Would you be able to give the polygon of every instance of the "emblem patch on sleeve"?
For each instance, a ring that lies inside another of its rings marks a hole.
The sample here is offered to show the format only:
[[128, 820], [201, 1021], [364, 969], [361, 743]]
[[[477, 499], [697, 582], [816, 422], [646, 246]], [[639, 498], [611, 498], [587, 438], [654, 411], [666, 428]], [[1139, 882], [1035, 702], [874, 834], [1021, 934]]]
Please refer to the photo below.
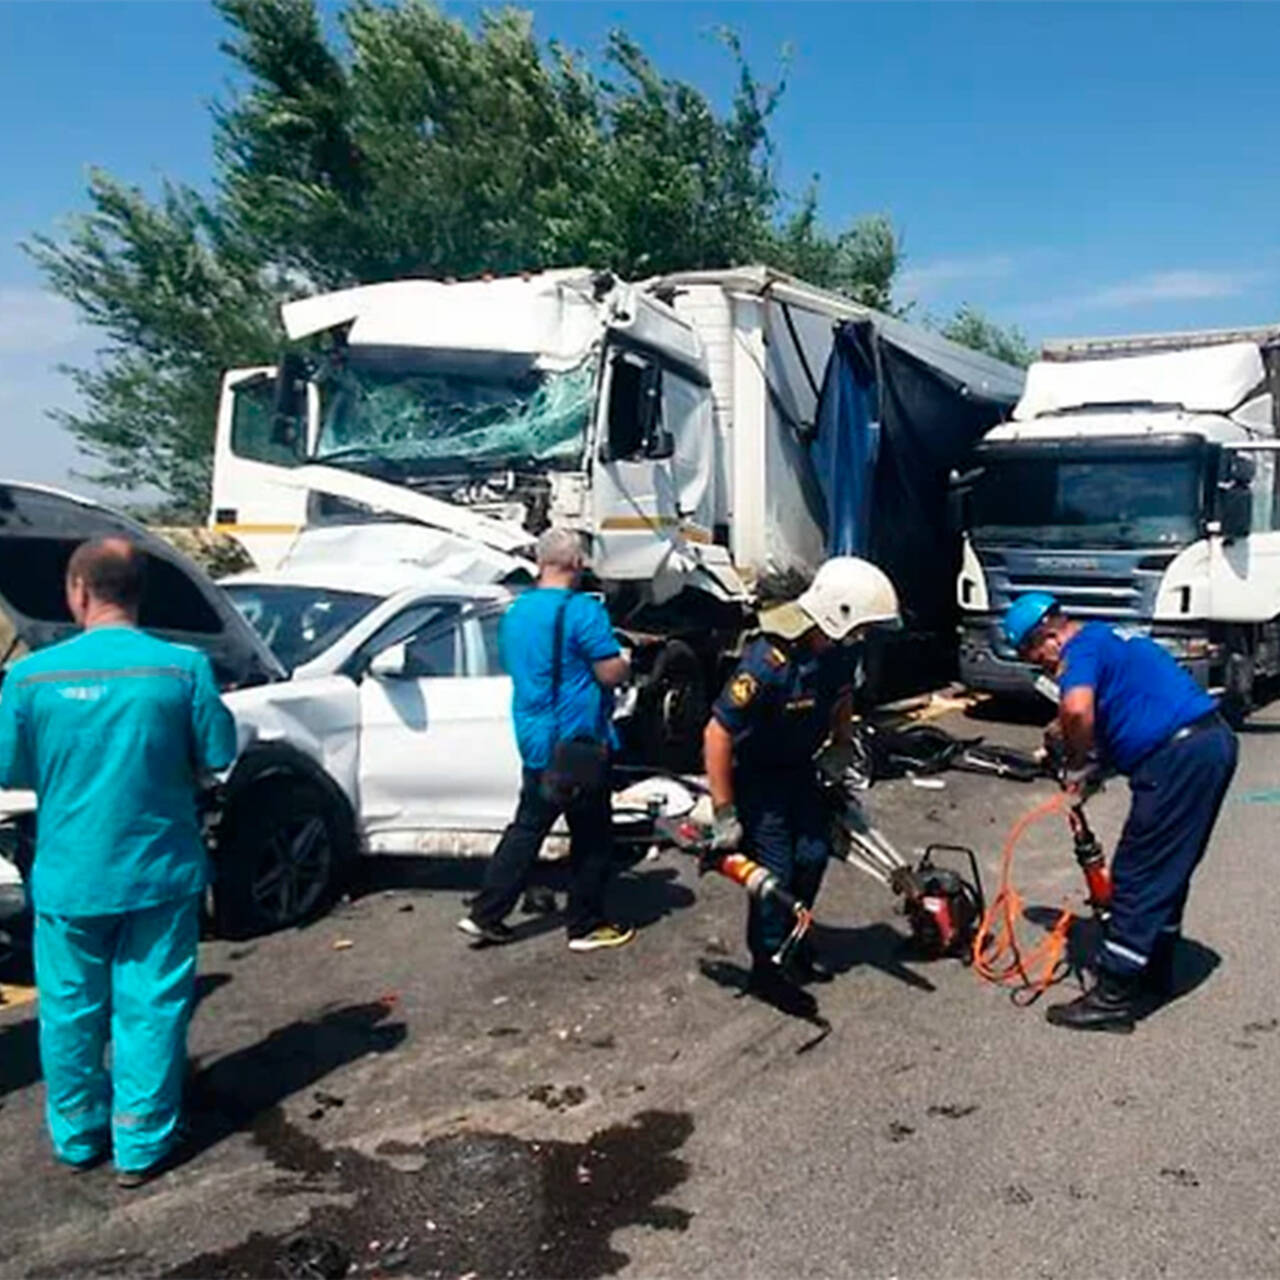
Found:
[[729, 688], [729, 699], [735, 707], [745, 707], [752, 701], [759, 687], [756, 677], [747, 672], [741, 672], [734, 677]]

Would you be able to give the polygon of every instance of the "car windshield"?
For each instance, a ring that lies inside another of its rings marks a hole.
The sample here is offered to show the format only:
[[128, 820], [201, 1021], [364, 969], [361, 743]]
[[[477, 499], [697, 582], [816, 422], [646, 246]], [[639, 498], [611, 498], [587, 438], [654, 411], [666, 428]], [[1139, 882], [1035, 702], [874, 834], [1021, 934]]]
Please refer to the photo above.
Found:
[[378, 359], [352, 359], [327, 367], [319, 378], [321, 421], [314, 461], [380, 468], [400, 475], [483, 468], [578, 464], [582, 458], [594, 397], [597, 361], [589, 358], [570, 370], [557, 372], [537, 368], [529, 359], [491, 356], [442, 367], [423, 365], [420, 356], [412, 366], [385, 356]]
[[984, 460], [970, 499], [970, 527], [978, 542], [1052, 546], [1131, 547], [1187, 545], [1198, 537], [1202, 503], [1201, 467], [1199, 457], [1137, 457], [1131, 456], [1092, 460], [1037, 457]]
[[319, 656], [380, 602], [381, 597], [369, 594], [290, 585], [240, 583], [227, 585], [225, 589], [232, 602], [289, 672]]

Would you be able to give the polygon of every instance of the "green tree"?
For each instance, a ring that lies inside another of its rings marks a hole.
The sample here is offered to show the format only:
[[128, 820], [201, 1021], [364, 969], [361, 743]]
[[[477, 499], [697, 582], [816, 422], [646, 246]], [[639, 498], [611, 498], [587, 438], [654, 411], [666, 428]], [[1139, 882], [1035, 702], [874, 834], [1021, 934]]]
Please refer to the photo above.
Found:
[[868, 218], [833, 236], [818, 225], [816, 187], [788, 217], [777, 185], [768, 126], [783, 89], [756, 79], [731, 34], [723, 37], [738, 76], [728, 109], [718, 113], [698, 88], [663, 76], [634, 41], [619, 31], [609, 38], [598, 74], [567, 50], [535, 39], [529, 16], [512, 10], [484, 13], [473, 29], [423, 0], [352, 0], [339, 16], [341, 44], [327, 35], [313, 0], [214, 0], [229, 26], [223, 46], [242, 87], [213, 111], [215, 174], [209, 193], [169, 184], [155, 201], [99, 172], [89, 181], [89, 208], [62, 237], [36, 236], [28, 246], [54, 289], [72, 300], [105, 337], [96, 367], [72, 371], [84, 408], [63, 419], [98, 466], [97, 481], [126, 490], [148, 485], [166, 494], [172, 514], [201, 515], [207, 496], [219, 374], [229, 366], [268, 359], [281, 340], [275, 308], [286, 295], [411, 275], [445, 277], [579, 264], [609, 266], [625, 277], [765, 260], [873, 306], [888, 308], [899, 252], [888, 219]]
[[892, 297], [892, 284], [902, 260], [900, 245], [887, 215], [870, 215], [857, 219], [849, 228], [834, 237], [826, 232], [819, 221], [816, 178], [806, 191], [796, 211], [771, 233], [766, 254], [770, 262], [800, 278], [844, 293], [865, 306], [892, 313], [896, 311]]
[[940, 330], [944, 336], [958, 343], [989, 354], [1002, 361], [1025, 368], [1036, 358], [1036, 352], [1018, 327], [1003, 327], [991, 320], [980, 311], [968, 304], [963, 304]]
[[206, 507], [217, 395], [222, 372], [228, 367], [261, 362], [277, 344], [275, 308], [282, 295], [257, 258], [200, 196], [188, 189], [167, 184], [156, 202], [96, 171], [88, 182], [92, 212], [77, 219], [65, 242], [38, 235], [28, 246], [54, 289], [73, 302], [104, 338], [96, 368], [67, 370], [83, 401], [82, 411], [56, 415], [100, 467], [95, 479], [122, 489], [153, 488], [165, 495], [165, 512], [177, 516], [201, 515]]

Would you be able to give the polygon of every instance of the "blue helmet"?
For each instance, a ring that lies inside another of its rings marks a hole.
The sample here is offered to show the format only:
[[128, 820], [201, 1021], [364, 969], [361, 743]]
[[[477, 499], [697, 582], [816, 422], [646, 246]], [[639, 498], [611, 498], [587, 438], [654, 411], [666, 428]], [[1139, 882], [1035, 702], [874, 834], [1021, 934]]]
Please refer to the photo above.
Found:
[[1054, 595], [1041, 591], [1033, 591], [1018, 597], [1008, 608], [1003, 619], [1004, 636], [1014, 648], [1019, 650], [1033, 631], [1047, 615], [1060, 607]]

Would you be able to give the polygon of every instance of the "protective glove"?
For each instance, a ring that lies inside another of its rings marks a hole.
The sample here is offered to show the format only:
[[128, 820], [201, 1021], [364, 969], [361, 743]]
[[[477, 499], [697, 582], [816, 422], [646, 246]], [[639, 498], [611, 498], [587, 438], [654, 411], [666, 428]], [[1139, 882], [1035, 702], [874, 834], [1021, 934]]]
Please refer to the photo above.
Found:
[[711, 850], [718, 854], [736, 852], [740, 850], [744, 840], [744, 831], [733, 804], [727, 804], [716, 807], [712, 831]]

